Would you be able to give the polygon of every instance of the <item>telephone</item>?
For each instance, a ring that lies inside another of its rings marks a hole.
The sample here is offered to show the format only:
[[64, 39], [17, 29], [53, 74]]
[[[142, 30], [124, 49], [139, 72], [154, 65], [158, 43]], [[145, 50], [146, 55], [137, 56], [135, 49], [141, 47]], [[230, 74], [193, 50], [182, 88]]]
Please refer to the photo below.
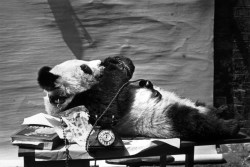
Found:
[[101, 149], [101, 150], [105, 149], [107, 150], [120, 149], [124, 149], [124, 145], [121, 139], [117, 133], [111, 128], [106, 128], [108, 127], [103, 128], [103, 127], [98, 126], [94, 128], [94, 133], [89, 136], [88, 143], [88, 151], [91, 153], [93, 153]]

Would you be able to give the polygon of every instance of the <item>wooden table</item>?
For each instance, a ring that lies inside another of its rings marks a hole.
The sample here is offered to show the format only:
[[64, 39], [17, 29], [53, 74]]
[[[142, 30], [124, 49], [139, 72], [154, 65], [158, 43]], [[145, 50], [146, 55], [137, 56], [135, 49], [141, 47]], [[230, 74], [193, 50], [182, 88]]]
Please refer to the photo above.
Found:
[[[127, 149], [121, 150], [98, 150], [95, 154], [91, 155], [87, 154], [78, 159], [74, 159], [69, 161], [69, 167], [78, 167], [89, 166], [89, 162], [92, 160], [101, 160], [127, 158], [143, 157], [156, 156], [160, 156], [160, 166], [167, 166], [166, 155], [171, 155], [184, 154], [186, 155], [185, 164], [186, 167], [192, 167], [194, 164], [194, 146], [211, 145], [216, 145], [236, 143], [245, 143], [250, 142], [250, 138], [246, 136], [242, 136], [239, 138], [222, 140], [205, 142], [183, 141], [180, 142], [180, 148], [177, 148], [168, 144], [157, 143], [156, 141], [154, 146], [139, 153], [134, 155], [129, 155]], [[45, 167], [54, 166], [52, 167], [62, 166], [65, 164], [65, 160], [60, 160], [38, 161], [35, 160], [35, 150], [33, 149], [21, 148], [20, 146], [18, 153], [18, 157], [24, 157], [24, 167], [36, 167], [47, 166]], [[54, 156], [52, 152], [50, 156]]]

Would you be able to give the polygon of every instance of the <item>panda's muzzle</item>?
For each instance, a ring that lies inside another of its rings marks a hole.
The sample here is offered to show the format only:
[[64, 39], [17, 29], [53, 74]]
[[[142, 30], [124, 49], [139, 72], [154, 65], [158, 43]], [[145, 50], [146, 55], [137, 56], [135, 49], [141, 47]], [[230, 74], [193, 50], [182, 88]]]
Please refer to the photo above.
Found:
[[60, 105], [64, 103], [65, 103], [65, 102], [68, 97], [64, 96], [49, 96], [49, 99], [50, 103], [54, 104], [55, 105]]

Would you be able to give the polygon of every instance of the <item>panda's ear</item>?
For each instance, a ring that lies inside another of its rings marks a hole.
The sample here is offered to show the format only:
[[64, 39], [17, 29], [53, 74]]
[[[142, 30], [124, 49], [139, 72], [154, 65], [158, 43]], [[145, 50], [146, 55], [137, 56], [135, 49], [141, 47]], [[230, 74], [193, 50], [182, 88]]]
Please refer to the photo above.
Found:
[[50, 72], [51, 68], [47, 66], [45, 66], [41, 68], [38, 73], [38, 77], [37, 79], [38, 83], [42, 89], [44, 89], [48, 91], [54, 90], [56, 87], [55, 82], [56, 84], [56, 80], [61, 76], [57, 75], [56, 75]]

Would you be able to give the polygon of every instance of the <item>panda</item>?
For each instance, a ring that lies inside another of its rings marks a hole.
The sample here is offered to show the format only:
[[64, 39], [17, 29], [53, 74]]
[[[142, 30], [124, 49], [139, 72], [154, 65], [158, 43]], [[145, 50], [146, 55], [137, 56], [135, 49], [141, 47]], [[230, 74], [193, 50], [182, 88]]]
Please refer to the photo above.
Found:
[[[114, 129], [120, 136], [125, 137], [177, 138], [176, 137], [186, 140], [203, 141], [235, 137], [238, 133], [240, 129], [240, 124], [238, 120], [232, 119], [226, 120], [217, 116], [218, 109], [207, 106], [201, 103], [197, 104], [189, 99], [180, 97], [174, 93], [164, 90], [157, 86], [153, 85], [151, 81], [142, 79], [137, 82], [130, 81], [134, 73], [135, 67], [132, 61], [128, 58], [121, 56], [116, 56], [107, 58], [100, 63], [100, 61], [96, 64], [91, 61], [88, 62], [79, 60], [65, 62], [52, 68], [46, 67], [41, 68], [38, 75], [38, 83], [47, 93], [47, 97], [45, 97], [45, 107], [48, 113], [58, 113], [79, 106], [84, 105], [89, 111], [90, 117], [89, 122], [93, 125], [97, 119], [100, 126], [104, 126], [107, 124], [112, 124]], [[106, 110], [108, 111], [103, 115], [101, 114]], [[100, 120], [98, 118], [102, 116]]]

